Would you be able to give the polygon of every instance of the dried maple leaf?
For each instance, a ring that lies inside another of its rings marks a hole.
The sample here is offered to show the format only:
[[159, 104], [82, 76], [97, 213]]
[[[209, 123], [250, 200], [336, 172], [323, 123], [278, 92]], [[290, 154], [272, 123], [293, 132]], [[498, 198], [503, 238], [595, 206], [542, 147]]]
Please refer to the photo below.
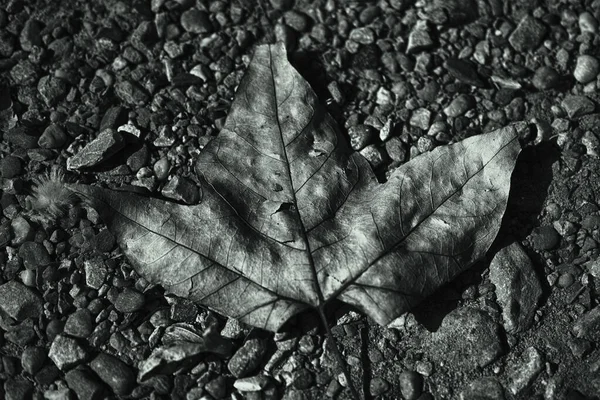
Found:
[[428, 152], [399, 167], [384, 185], [377, 182], [365, 158], [351, 151], [309, 85], [288, 62], [283, 44], [258, 46], [221, 132], [200, 154], [196, 170], [200, 178], [201, 202], [196, 205], [182, 205], [154, 198], [72, 183], [67, 186], [95, 207], [116, 236], [124, 252], [139, 274], [169, 291], [251, 325], [275, 331], [291, 317], [307, 308], [317, 308], [324, 319], [323, 306], [334, 298], [357, 307], [380, 324], [387, 324], [484, 255], [498, 232], [508, 198], [512, 170], [520, 150], [518, 134], [525, 124], [517, 124]]

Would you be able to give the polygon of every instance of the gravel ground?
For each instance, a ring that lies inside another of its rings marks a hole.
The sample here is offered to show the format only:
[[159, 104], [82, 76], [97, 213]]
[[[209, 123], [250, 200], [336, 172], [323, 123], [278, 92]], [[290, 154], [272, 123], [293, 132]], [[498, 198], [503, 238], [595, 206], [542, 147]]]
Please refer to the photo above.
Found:
[[[342, 128], [353, 148], [367, 158], [382, 181], [397, 166], [434, 148], [522, 120], [530, 122], [533, 145], [525, 150], [515, 172], [511, 200], [499, 239], [487, 258], [415, 309], [385, 328], [343, 307], [335, 313], [333, 333], [365, 399], [597, 399], [600, 392], [600, 275], [599, 150], [600, 116], [598, 112], [600, 1], [400, 0], [361, 1], [255, 0], [50, 1], [0, 0], [0, 211], [0, 379], [5, 399], [276, 399], [348, 398], [345, 379], [325, 345], [326, 339], [315, 315], [305, 314], [292, 321], [288, 332], [275, 334], [255, 330], [164, 293], [135, 274], [94, 210], [79, 205], [57, 221], [31, 213], [31, 182], [58, 166], [69, 169], [68, 179], [114, 187], [122, 185], [187, 203], [198, 201], [192, 162], [221, 127], [255, 44], [284, 41], [294, 66], [304, 75]], [[184, 336], [202, 345], [165, 350], [165, 345]]]

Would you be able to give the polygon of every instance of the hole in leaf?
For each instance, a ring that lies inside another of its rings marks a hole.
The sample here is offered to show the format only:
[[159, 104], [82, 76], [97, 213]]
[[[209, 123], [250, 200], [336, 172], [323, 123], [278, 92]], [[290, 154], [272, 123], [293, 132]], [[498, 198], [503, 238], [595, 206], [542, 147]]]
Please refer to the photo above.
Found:
[[292, 203], [288, 202], [283, 202], [285, 203], [281, 203], [281, 204], [279, 207], [275, 212], [275, 213], [287, 211], [294, 211], [295, 209], [294, 205]]

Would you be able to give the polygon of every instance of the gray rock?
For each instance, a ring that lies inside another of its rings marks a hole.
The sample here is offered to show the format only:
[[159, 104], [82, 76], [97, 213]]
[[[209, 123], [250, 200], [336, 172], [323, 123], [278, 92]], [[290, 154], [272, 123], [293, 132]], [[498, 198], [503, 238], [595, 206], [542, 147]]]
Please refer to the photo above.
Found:
[[351, 30], [349, 35], [349, 39], [361, 44], [371, 44], [375, 42], [376, 37], [374, 32], [371, 28], [367, 27], [362, 27], [358, 28]]
[[404, 162], [407, 158], [408, 152], [404, 143], [397, 137], [391, 137], [385, 144], [385, 148], [390, 158], [395, 161], [400, 162]]
[[375, 137], [375, 130], [372, 126], [360, 124], [360, 125], [353, 126], [348, 129], [348, 133], [350, 137], [350, 142], [351, 146], [354, 150], [358, 151], [362, 149], [366, 146], [372, 143]]
[[597, 135], [587, 130], [581, 138], [581, 143], [585, 146], [586, 150], [586, 155], [594, 157], [599, 157], [600, 151], [600, 140]]
[[573, 327], [573, 331], [577, 337], [597, 341], [600, 336], [600, 306], [596, 306], [596, 307], [589, 311], [584, 314], [578, 318]]
[[370, 381], [369, 386], [369, 393], [374, 397], [380, 396], [387, 392], [390, 388], [390, 386], [388, 382], [384, 379], [380, 377], [375, 377]]
[[513, 365], [508, 369], [507, 374], [508, 383], [507, 388], [514, 396], [520, 393], [530, 385], [531, 385], [538, 375], [544, 368], [544, 359], [543, 354], [538, 351], [535, 347], [530, 347], [525, 350], [521, 356], [521, 361], [518, 363]]
[[593, 113], [595, 109], [595, 103], [586, 96], [572, 95], [567, 95], [563, 100], [561, 104], [564, 109], [569, 117], [570, 118], [577, 118], [589, 114]]
[[38, 144], [37, 145], [38, 138], [35, 131], [31, 128], [23, 126], [16, 126], [4, 134], [5, 139], [10, 143], [19, 148], [26, 149], [32, 149], [37, 148]]
[[234, 383], [234, 387], [238, 390], [244, 392], [256, 392], [260, 391], [264, 389], [273, 383], [272, 378], [266, 375], [257, 375], [255, 376], [237, 379]]
[[422, 20], [418, 20], [415, 25], [412, 29], [409, 35], [408, 40], [406, 51], [409, 55], [420, 51], [429, 49], [433, 47], [434, 43], [433, 39], [431, 37], [427, 23], [427, 21]]
[[103, 388], [96, 378], [86, 371], [78, 369], [74, 369], [65, 374], [65, 379], [69, 388], [74, 391], [78, 399], [83, 400], [83, 399], [96, 400], [102, 398]]
[[380, 147], [374, 144], [371, 144], [362, 149], [360, 153], [369, 163], [373, 169], [376, 169], [382, 165], [384, 161], [384, 155]]
[[579, 27], [582, 33], [588, 32], [593, 34], [597, 33], [598, 29], [598, 21], [591, 12], [585, 11], [579, 15], [578, 21]]
[[[471, 0], [434, 0], [432, 6], [432, 11], [429, 16], [432, 22], [443, 25], [458, 26], [469, 23], [475, 20], [479, 17], [479, 11], [478, 2]], [[400, 2], [402, 3], [407, 4], [406, 2]]]
[[250, 339], [239, 349], [236, 352], [229, 361], [228, 366], [229, 371], [237, 378], [241, 378], [246, 376], [255, 371], [261, 363], [266, 350], [266, 347], [263, 341], [256, 339]]
[[125, 146], [125, 142], [121, 134], [113, 129], [107, 129], [101, 131], [99, 135], [76, 154], [67, 160], [67, 169], [74, 170], [92, 167], [99, 164], [107, 159]]
[[183, 202], [186, 204], [196, 204], [200, 199], [200, 194], [199, 189], [193, 182], [186, 178], [175, 176], [163, 187], [161, 193], [166, 197]]
[[215, 399], [220, 399], [225, 397], [227, 393], [227, 380], [224, 375], [220, 375], [215, 378], [207, 383], [204, 387], [205, 391]]
[[32, 383], [26, 380], [20, 379], [8, 378], [4, 383], [4, 390], [5, 400], [26, 400], [30, 399], [32, 395], [33, 387]]
[[276, 9], [279, 10], [287, 10], [293, 7], [294, 4], [294, 0], [269, 0], [271, 5]]
[[469, 386], [462, 391], [460, 395], [460, 400], [505, 400], [504, 390], [500, 382], [495, 377], [483, 377], [477, 379], [469, 384]]
[[43, 99], [47, 106], [52, 107], [56, 105], [58, 101], [64, 98], [68, 91], [68, 87], [67, 82], [62, 79], [52, 76], [44, 76], [39, 80], [37, 88], [40, 95], [42, 99]]
[[298, 32], [303, 32], [307, 31], [309, 27], [311, 22], [309, 18], [305, 13], [295, 10], [291, 10], [284, 13], [284, 18], [286, 25]]
[[117, 358], [113, 356], [104, 353], [100, 353], [90, 364], [90, 368], [100, 377], [102, 381], [112, 388], [113, 392], [118, 395], [125, 395], [130, 393], [136, 381], [134, 372], [132, 370], [129, 366]]
[[95, 258], [93, 259], [84, 261], [84, 268], [86, 284], [89, 287], [95, 289], [99, 289], [105, 281], [106, 277], [108, 274], [108, 269], [104, 263], [101, 258]]
[[146, 90], [140, 85], [136, 82], [128, 81], [120, 81], [115, 86], [115, 93], [121, 100], [127, 104], [135, 106], [143, 106], [149, 101], [150, 97]]
[[439, 362], [444, 362], [458, 369], [467, 371], [486, 366], [498, 358], [503, 352], [500, 334], [501, 328], [487, 314], [480, 310], [464, 307], [455, 310], [446, 316], [437, 332], [432, 334], [432, 356]]
[[34, 346], [30, 346], [23, 351], [21, 355], [21, 364], [24, 370], [31, 375], [34, 375], [44, 364], [46, 360], [47, 356], [47, 351], [45, 348]]
[[6, 283], [0, 286], [0, 309], [11, 317], [18, 321], [21, 321], [27, 318], [37, 319], [43, 313], [43, 302], [38, 293], [22, 284], [14, 280]]
[[444, 109], [444, 113], [449, 117], [454, 118], [459, 116], [463, 114], [475, 106], [475, 101], [473, 97], [467, 94], [460, 94]]
[[546, 66], [540, 66], [536, 71], [532, 79], [532, 83], [535, 88], [539, 90], [545, 90], [555, 88], [558, 84], [560, 80], [560, 77], [556, 70], [550, 67]]
[[538, 227], [532, 231], [529, 240], [535, 250], [550, 250], [556, 247], [560, 241], [560, 236], [553, 226], [549, 225]]
[[404, 399], [409, 400], [416, 400], [421, 395], [423, 386], [423, 379], [421, 375], [414, 371], [406, 370], [401, 373], [398, 379], [399, 383], [399, 387]]
[[211, 22], [207, 13], [196, 8], [191, 8], [181, 14], [181, 24], [184, 29], [188, 32], [195, 33], [207, 33], [212, 32], [214, 28]]
[[577, 59], [576, 65], [574, 70], [573, 75], [577, 81], [583, 84], [586, 84], [596, 79], [600, 70], [600, 63], [597, 58], [589, 55], [580, 55]]
[[52, 261], [49, 254], [47, 250], [41, 243], [26, 241], [19, 248], [19, 255], [23, 260], [24, 266], [28, 269], [37, 269], [38, 267], [45, 266], [49, 265]]
[[467, 84], [478, 87], [485, 87], [486, 85], [485, 81], [480, 77], [475, 66], [471, 63], [467, 61], [453, 58], [450, 58], [445, 61], [444, 66], [450, 75], [456, 79]]
[[129, 313], [134, 312], [140, 309], [144, 306], [145, 299], [144, 294], [134, 289], [130, 288], [125, 288], [117, 297], [114, 303], [116, 309], [121, 312], [125, 313]]
[[429, 128], [431, 119], [431, 111], [425, 108], [420, 108], [415, 110], [414, 110], [409, 121], [410, 125], [417, 127], [423, 130], [427, 130]]
[[60, 334], [58, 334], [52, 342], [48, 356], [60, 370], [64, 370], [68, 369], [85, 361], [87, 357], [87, 353], [83, 347], [73, 338]]
[[496, 295], [503, 312], [504, 326], [508, 331], [521, 332], [529, 328], [533, 322], [537, 305], [542, 294], [542, 288], [529, 257], [518, 243], [514, 243], [498, 251], [490, 265], [490, 279], [496, 288]]
[[90, 336], [94, 328], [91, 313], [88, 309], [84, 308], [76, 311], [68, 317], [64, 329], [65, 333], [71, 336], [82, 338], [86, 338]]
[[509, 37], [509, 42], [515, 50], [522, 52], [530, 50], [534, 50], [540, 45], [546, 34], [547, 30], [546, 26], [541, 21], [529, 15], [525, 15], [521, 20], [516, 28]]
[[44, 131], [40, 137], [38, 141], [38, 146], [42, 148], [49, 149], [55, 149], [62, 148], [68, 141], [69, 137], [65, 131], [62, 127], [56, 124], [50, 124]]
[[22, 163], [20, 158], [10, 155], [8, 155], [0, 160], [0, 177], [8, 179], [14, 178], [22, 173]]
[[43, 46], [42, 37], [40, 33], [42, 28], [42, 24], [37, 20], [30, 18], [25, 23], [19, 37], [21, 48], [27, 52], [31, 52], [35, 45], [39, 47]]

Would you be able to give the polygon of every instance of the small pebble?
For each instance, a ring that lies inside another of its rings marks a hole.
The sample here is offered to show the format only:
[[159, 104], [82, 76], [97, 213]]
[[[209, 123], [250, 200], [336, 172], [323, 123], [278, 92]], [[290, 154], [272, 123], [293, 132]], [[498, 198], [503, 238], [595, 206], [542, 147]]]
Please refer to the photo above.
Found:
[[100, 378], [105, 383], [112, 389], [115, 394], [120, 395], [125, 395], [131, 392], [136, 382], [136, 378], [132, 368], [117, 358], [105, 353], [101, 353], [90, 362], [90, 367]]
[[37, 371], [41, 369], [45, 362], [47, 357], [47, 351], [44, 347], [30, 346], [23, 351], [21, 355], [21, 363], [23, 370], [24, 370], [31, 375], [34, 375]]
[[598, 20], [590, 12], [586, 11], [579, 15], [579, 27], [582, 33], [586, 33], [587, 32], [595, 34], [598, 30]]
[[600, 71], [600, 63], [597, 58], [589, 55], [580, 55], [577, 59], [575, 69], [573, 75], [577, 81], [583, 84], [587, 84], [595, 79]]
[[421, 376], [417, 373], [413, 371], [408, 370], [402, 372], [399, 377], [399, 382], [400, 390], [402, 394], [406, 400], [415, 400], [419, 397], [422, 392], [423, 380]]
[[170, 163], [167, 158], [163, 157], [156, 162], [153, 167], [154, 173], [156, 177], [159, 181], [163, 181], [167, 179], [169, 173], [170, 167]]
[[532, 79], [532, 83], [535, 88], [539, 90], [546, 90], [551, 89], [556, 87], [560, 81], [560, 77], [558, 73], [551, 67], [546, 66], [542, 66], [537, 69]]
[[181, 25], [187, 32], [199, 34], [212, 32], [214, 28], [211, 23], [208, 15], [206, 12], [198, 10], [197, 8], [191, 8], [181, 14]]
[[542, 226], [534, 229], [530, 237], [530, 240], [535, 250], [550, 250], [557, 246], [560, 241], [560, 236], [553, 226], [548, 225], [546, 226]]
[[348, 133], [350, 137], [350, 143], [352, 148], [357, 151], [362, 150], [366, 146], [372, 143], [376, 135], [375, 129], [369, 125], [361, 125], [363, 124], [349, 127]]
[[65, 333], [71, 336], [82, 338], [86, 338], [92, 333], [93, 329], [93, 324], [91, 312], [87, 309], [83, 308], [76, 311], [68, 317], [64, 329]]
[[121, 312], [125, 313], [129, 313], [134, 312], [140, 309], [144, 306], [145, 300], [144, 294], [141, 293], [136, 290], [130, 288], [126, 288], [118, 295], [114, 304], [116, 309]]
[[10, 155], [8, 155], [0, 160], [0, 177], [8, 179], [14, 178], [22, 173], [22, 163], [20, 158]]
[[237, 378], [243, 378], [256, 370], [261, 363], [266, 350], [266, 347], [263, 341], [256, 339], [249, 339], [242, 347], [237, 350], [228, 363], [228, 370]]
[[85, 349], [74, 339], [59, 333], [54, 339], [50, 347], [48, 356], [60, 370], [64, 370], [80, 364], [86, 359], [88, 355]]

